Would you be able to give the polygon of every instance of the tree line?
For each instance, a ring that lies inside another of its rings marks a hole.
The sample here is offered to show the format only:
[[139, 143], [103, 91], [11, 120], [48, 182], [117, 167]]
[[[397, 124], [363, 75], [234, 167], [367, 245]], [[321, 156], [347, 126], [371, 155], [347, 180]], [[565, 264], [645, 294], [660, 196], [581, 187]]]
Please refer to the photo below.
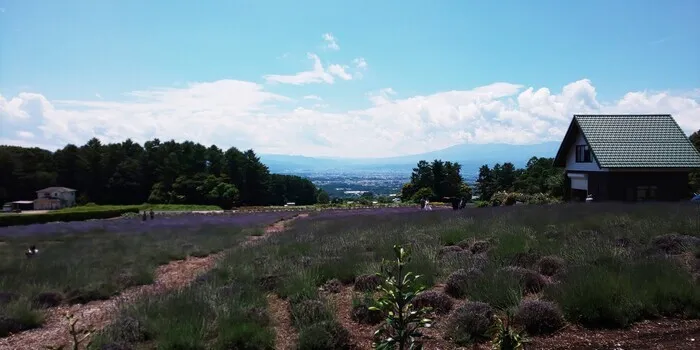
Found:
[[145, 142], [143, 146], [129, 139], [120, 143], [104, 144], [94, 137], [83, 146], [69, 145], [55, 152], [42, 149], [11, 146], [0, 146], [0, 201], [27, 200], [36, 198], [36, 191], [46, 187], [59, 186], [77, 189], [78, 203], [115, 204], [140, 204], [146, 202], [156, 204], [214, 204], [226, 208], [236, 206], [281, 205], [290, 201], [300, 205], [315, 204], [317, 199], [328, 200], [326, 196], [310, 180], [298, 176], [274, 174], [260, 160], [253, 150], [242, 151], [232, 147], [225, 151], [213, 145], [209, 147], [189, 141], [179, 143], [174, 140], [163, 142], [158, 139]]
[[553, 164], [554, 158], [536, 157], [532, 157], [527, 163], [525, 168], [517, 168], [513, 163], [507, 162], [502, 164], [498, 163], [490, 167], [484, 164], [480, 167], [475, 186], [480, 198], [480, 199], [489, 201], [496, 192], [517, 192], [527, 194], [543, 193], [553, 197], [563, 197], [565, 190], [565, 173], [563, 168], [556, 168]]
[[461, 164], [454, 162], [444, 161], [436, 159], [430, 163], [424, 160], [419, 161], [412, 172], [410, 181], [403, 186], [401, 190], [401, 200], [416, 202], [423, 198], [431, 200], [442, 200], [456, 197], [460, 198], [471, 199], [472, 191], [461, 175]]
[[418, 201], [422, 198], [433, 200], [442, 200], [456, 197], [470, 200], [473, 194], [477, 194], [483, 200], [489, 200], [497, 192], [518, 192], [526, 194], [542, 193], [554, 197], [563, 197], [565, 182], [563, 169], [554, 167], [552, 158], [544, 158], [532, 157], [524, 168], [517, 168], [513, 163], [507, 162], [502, 164], [498, 163], [491, 167], [486, 164], [480, 167], [477, 180], [473, 183], [473, 187], [466, 183], [461, 175], [461, 164], [454, 162], [435, 160], [430, 163], [424, 160], [418, 162], [412, 172], [410, 181], [403, 186], [401, 192], [401, 200], [406, 201]]

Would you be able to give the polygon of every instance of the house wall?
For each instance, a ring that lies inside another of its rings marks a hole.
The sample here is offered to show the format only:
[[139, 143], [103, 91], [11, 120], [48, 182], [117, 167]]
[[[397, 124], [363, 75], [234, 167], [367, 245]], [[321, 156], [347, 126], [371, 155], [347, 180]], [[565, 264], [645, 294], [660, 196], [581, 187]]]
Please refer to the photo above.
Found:
[[70, 207], [74, 206], [76, 203], [75, 192], [59, 192], [57, 198], [61, 199], [64, 202], [65, 206]]
[[689, 196], [688, 181], [688, 171], [679, 171], [665, 170], [655, 172], [647, 171], [641, 172], [635, 171], [585, 172], [588, 179], [588, 193], [593, 195], [595, 201], [637, 201], [637, 186], [656, 186], [656, 201], [678, 201], [684, 199]]
[[[75, 196], [76, 192], [68, 191], [63, 192], [57, 191], [55, 192], [37, 192], [37, 200], [49, 199], [53, 198], [58, 199], [63, 203], [63, 207], [73, 207], [76, 203], [76, 198]], [[48, 208], [41, 210], [55, 209], [57, 208]]]
[[35, 200], [34, 201], [34, 209], [37, 210], [48, 210], [61, 209], [61, 204], [60, 200], [56, 199], [44, 198], [39, 198]]
[[595, 172], [606, 171], [598, 166], [595, 158], [592, 154], [592, 163], [576, 163], [576, 145], [588, 145], [582, 133], [579, 131], [576, 136], [576, 141], [570, 148], [567, 154], [566, 170], [576, 171]]

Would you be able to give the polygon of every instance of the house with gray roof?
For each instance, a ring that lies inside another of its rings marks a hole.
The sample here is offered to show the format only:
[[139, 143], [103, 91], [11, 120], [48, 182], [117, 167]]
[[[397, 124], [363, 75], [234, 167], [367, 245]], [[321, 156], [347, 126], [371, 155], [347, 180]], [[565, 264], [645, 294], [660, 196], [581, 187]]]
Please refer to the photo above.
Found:
[[671, 115], [574, 115], [554, 160], [554, 166], [565, 168], [568, 188], [572, 199], [585, 199], [587, 195], [592, 195], [595, 201], [643, 201], [648, 200], [675, 201], [690, 197], [688, 175], [691, 170], [700, 169], [700, 155], [683, 131]]

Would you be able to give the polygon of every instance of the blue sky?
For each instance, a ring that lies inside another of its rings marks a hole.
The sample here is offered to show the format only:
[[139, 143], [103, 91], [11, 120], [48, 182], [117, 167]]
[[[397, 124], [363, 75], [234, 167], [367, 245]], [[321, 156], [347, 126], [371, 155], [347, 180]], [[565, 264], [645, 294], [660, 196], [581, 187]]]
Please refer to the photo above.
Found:
[[[186, 139], [222, 146], [252, 147], [261, 152], [345, 156], [398, 155], [438, 149], [465, 142], [482, 143], [497, 142], [530, 143], [559, 139], [574, 112], [672, 113], [687, 131], [700, 128], [700, 20], [700, 1], [623, 1], [352, 1], [198, 1], [68, 0], [64, 1], [0, 0], [0, 143], [61, 146], [68, 142], [80, 144], [94, 135], [109, 143], [130, 137], [140, 142], [151, 137]], [[321, 68], [313, 73], [315, 57]]]

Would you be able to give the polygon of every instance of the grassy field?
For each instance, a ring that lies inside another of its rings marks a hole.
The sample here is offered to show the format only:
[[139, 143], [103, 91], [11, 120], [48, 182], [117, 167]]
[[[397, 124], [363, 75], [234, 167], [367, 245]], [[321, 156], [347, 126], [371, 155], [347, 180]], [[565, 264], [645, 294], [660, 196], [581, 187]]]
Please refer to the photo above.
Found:
[[[575, 324], [591, 329], [624, 329], [637, 321], [662, 317], [695, 318], [700, 317], [700, 287], [696, 278], [700, 270], [698, 229], [696, 208], [685, 204], [613, 205], [600, 203], [592, 205], [521, 206], [382, 215], [346, 216], [320, 215], [296, 222], [291, 230], [257, 246], [237, 248], [195, 285], [164, 297], [146, 298], [124, 308], [116, 322], [95, 337], [95, 345], [128, 344], [150, 349], [275, 349], [274, 325], [280, 310], [268, 310], [267, 292], [281, 297], [288, 306], [298, 349], [347, 349], [354, 340], [362, 348], [368, 348], [367, 340], [375, 326], [359, 325], [378, 321], [367, 309], [367, 299], [378, 281], [371, 274], [378, 272], [381, 258], [390, 258], [393, 244], [402, 244], [412, 250], [413, 258], [407, 268], [424, 276], [422, 280], [427, 286], [435, 286], [434, 293], [426, 294], [422, 301], [439, 309], [432, 340], [427, 341], [427, 348], [449, 348], [486, 340], [485, 332], [492, 320], [484, 315], [513, 309], [517, 326], [532, 336], [559, 332], [565, 324]], [[345, 290], [352, 291], [352, 324], [339, 301]], [[358, 328], [367, 334], [358, 336]]]
[[[247, 236], [260, 234], [263, 227], [276, 221], [288, 214], [265, 213], [256, 215], [238, 216], [201, 216], [166, 218], [144, 222], [132, 219], [126, 219], [27, 226], [21, 229], [4, 228], [15, 231], [15, 236], [9, 232], [0, 236], [0, 319], [0, 337], [11, 331], [36, 327], [42, 323], [40, 308], [65, 304], [73, 304], [109, 298], [127, 287], [151, 283], [156, 267], [167, 262], [191, 256], [203, 256], [226, 249], [238, 243]], [[40, 254], [30, 259], [23, 254], [32, 243], [39, 248]]]

